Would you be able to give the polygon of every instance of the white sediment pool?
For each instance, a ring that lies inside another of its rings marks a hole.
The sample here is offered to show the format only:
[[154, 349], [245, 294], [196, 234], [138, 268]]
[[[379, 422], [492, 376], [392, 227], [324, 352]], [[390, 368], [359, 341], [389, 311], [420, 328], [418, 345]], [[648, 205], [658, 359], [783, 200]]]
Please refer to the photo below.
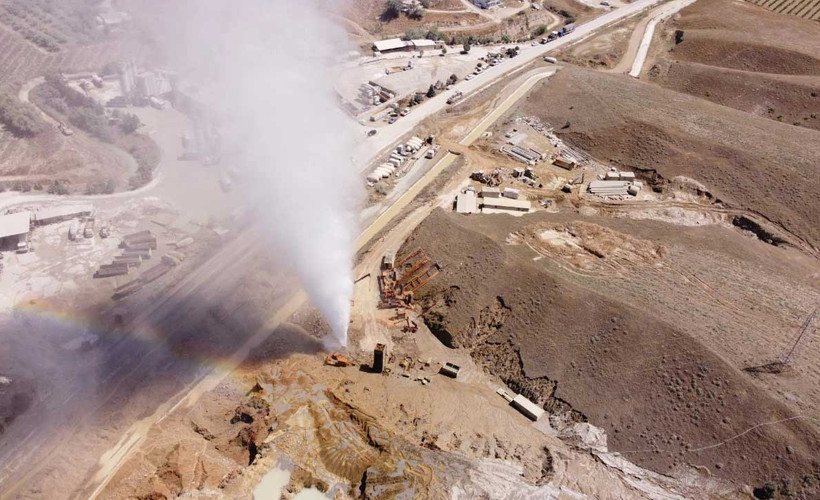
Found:
[[[263, 478], [254, 491], [254, 500], [280, 500], [282, 497], [282, 491], [289, 482], [291, 471], [286, 468], [281, 464], [277, 464], [277, 466], [270, 470]], [[328, 500], [328, 497], [319, 491], [313, 488], [309, 488], [302, 491], [295, 496], [292, 500]]]

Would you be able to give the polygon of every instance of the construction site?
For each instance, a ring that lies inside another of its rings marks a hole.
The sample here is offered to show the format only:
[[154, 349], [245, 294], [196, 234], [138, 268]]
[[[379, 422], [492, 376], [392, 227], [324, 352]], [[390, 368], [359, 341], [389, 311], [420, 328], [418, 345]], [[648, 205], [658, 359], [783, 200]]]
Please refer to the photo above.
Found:
[[[121, 71], [98, 88], [91, 75], [66, 78], [67, 85], [99, 105], [133, 113], [162, 154], [146, 185], [111, 193], [0, 192], [0, 319], [5, 325], [0, 355], [0, 498], [166, 499], [179, 497], [265, 499], [541, 498], [820, 499], [820, 242], [816, 166], [820, 148], [813, 116], [819, 52], [797, 39], [820, 39], [806, 2], [780, 6], [727, 0], [603, 2], [401, 2], [393, 18], [388, 3], [358, 0], [346, 11], [313, 11], [306, 2], [221, 4], [214, 0], [193, 13], [174, 3], [100, 5], [102, 33], [149, 47], [118, 64]], [[103, 143], [75, 122], [55, 128], [66, 145], [78, 140], [112, 152], [123, 145]], [[358, 51], [336, 38], [338, 26], [355, 34]], [[417, 12], [427, 15], [429, 38], [396, 28], [425, 26]], [[33, 112], [54, 104], [42, 90]], [[323, 33], [309, 39], [295, 36], [309, 27]], [[129, 23], [143, 27], [138, 38], [128, 39]]]

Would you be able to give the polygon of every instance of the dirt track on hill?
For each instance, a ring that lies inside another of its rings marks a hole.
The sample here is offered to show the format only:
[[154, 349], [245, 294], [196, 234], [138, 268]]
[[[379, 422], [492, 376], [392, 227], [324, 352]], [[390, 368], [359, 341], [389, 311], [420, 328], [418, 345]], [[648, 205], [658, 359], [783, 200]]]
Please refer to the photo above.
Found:
[[553, 125], [560, 137], [603, 161], [636, 171], [657, 189], [663, 189], [675, 176], [686, 176], [704, 184], [714, 197], [732, 206], [752, 211], [794, 235], [816, 250], [820, 247], [820, 204], [816, 203], [820, 187], [820, 179], [817, 175], [817, 160], [820, 156], [820, 133], [756, 117], [729, 108], [639, 82], [629, 77], [568, 68], [530, 94], [522, 106], [523, 113], [537, 116]]
[[[417, 296], [423, 305], [425, 322], [444, 343], [469, 350], [475, 360], [514, 389], [570, 419], [585, 419], [608, 430], [610, 450], [618, 451], [642, 466], [664, 473], [681, 473], [691, 466], [704, 467], [717, 476], [737, 483], [758, 485], [772, 478], [788, 477], [798, 479], [820, 473], [812, 462], [820, 450], [820, 441], [814, 429], [749, 381], [748, 376], [726, 363], [686, 333], [645, 311], [619, 300], [617, 295], [604, 295], [577, 285], [533, 260], [535, 253], [523, 244], [510, 245], [506, 233], [527, 223], [527, 218], [514, 221], [504, 216], [464, 217], [439, 211], [432, 214], [403, 245], [400, 256], [420, 246], [445, 272]], [[652, 242], [630, 239], [630, 248], [643, 248], [649, 260], [664, 261], [663, 251]], [[741, 437], [735, 437], [763, 422], [781, 422], [758, 427]]]

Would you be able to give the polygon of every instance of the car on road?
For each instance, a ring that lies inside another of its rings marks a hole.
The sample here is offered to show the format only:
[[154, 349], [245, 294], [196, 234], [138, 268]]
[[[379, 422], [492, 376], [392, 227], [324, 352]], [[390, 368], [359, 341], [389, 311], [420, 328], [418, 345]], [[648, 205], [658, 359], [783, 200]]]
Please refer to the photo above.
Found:
[[600, 5], [605, 7], [609, 7], [611, 6], [609, 2], [607, 1], [602, 1], [601, 0]]
[[396, 122], [398, 120], [398, 116], [391, 116], [388, 121], [388, 124], [392, 124]]
[[473, 79], [475, 75], [474, 74], [470, 74], [465, 77], [465, 80], [469, 80]]
[[367, 136], [369, 137], [373, 136], [377, 134], [377, 130], [376, 129], [372, 129], [367, 132]]

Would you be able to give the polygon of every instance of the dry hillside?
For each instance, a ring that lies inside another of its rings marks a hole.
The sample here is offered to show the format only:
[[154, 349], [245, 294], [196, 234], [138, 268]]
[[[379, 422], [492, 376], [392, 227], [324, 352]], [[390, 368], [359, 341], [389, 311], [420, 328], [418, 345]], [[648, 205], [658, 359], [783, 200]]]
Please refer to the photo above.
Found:
[[703, 183], [715, 198], [731, 206], [752, 211], [795, 236], [816, 250], [820, 247], [820, 228], [816, 223], [820, 215], [820, 205], [816, 201], [820, 188], [817, 161], [820, 156], [820, 132], [757, 117], [700, 99], [641, 83], [629, 77], [567, 68], [530, 94], [522, 106], [525, 113], [538, 116], [555, 127], [559, 136], [604, 161], [640, 172], [657, 189], [664, 189], [668, 181], [677, 176], [685, 176]]
[[777, 14], [743, 1], [731, 0], [699, 0], [691, 6], [683, 10], [675, 20], [665, 23], [656, 38], [662, 48], [649, 74], [651, 80], [665, 87], [760, 116], [795, 125], [820, 129], [820, 24], [805, 19]]
[[[692, 466], [738, 484], [761, 485], [767, 481], [784, 479], [801, 487], [800, 494], [816, 494], [820, 472], [816, 459], [820, 449], [817, 433], [810, 424], [794, 419], [795, 414], [754, 385], [748, 375], [731, 366], [683, 330], [624, 300], [616, 294], [606, 295], [574, 283], [567, 275], [551, 270], [549, 260], [533, 261], [534, 252], [524, 244], [509, 245], [509, 232], [550, 220], [548, 215], [513, 220], [506, 216], [468, 217], [436, 211], [413, 234], [398, 253], [405, 254], [420, 246], [445, 271], [418, 295], [423, 305], [425, 322], [444, 343], [468, 350], [475, 360], [510, 386], [569, 419], [586, 419], [608, 431], [610, 449], [623, 453], [639, 465], [664, 473], [684, 473]], [[664, 252], [653, 242], [622, 235], [623, 243], [654, 264], [665, 261]], [[784, 421], [759, 427], [741, 437], [736, 437], [763, 422]], [[666, 226], [666, 232], [674, 233], [677, 228]], [[603, 256], [609, 251], [597, 249]]]

